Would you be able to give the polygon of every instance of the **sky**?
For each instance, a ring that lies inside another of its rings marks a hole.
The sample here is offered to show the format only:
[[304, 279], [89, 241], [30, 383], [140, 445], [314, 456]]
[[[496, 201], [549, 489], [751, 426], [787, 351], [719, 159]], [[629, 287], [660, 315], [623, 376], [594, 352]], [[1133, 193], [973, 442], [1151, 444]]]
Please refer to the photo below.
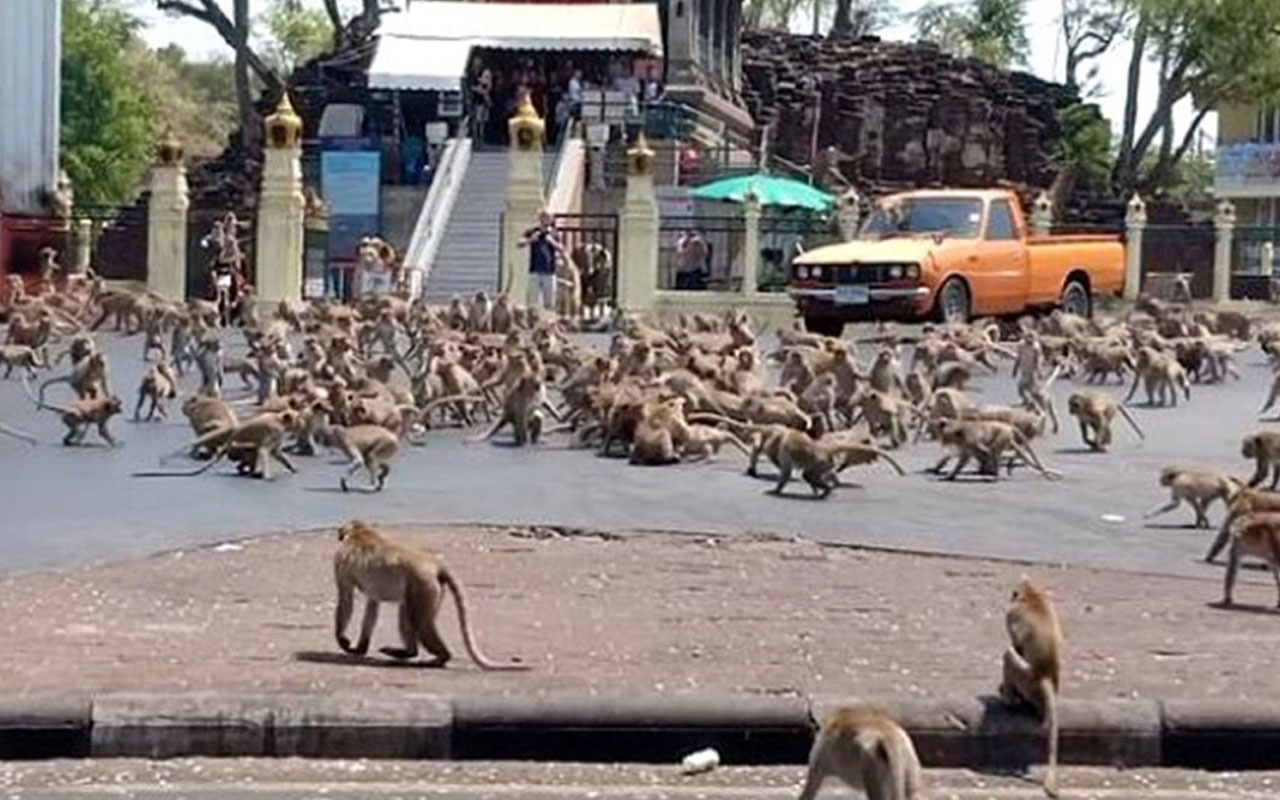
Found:
[[[230, 53], [208, 26], [195, 20], [171, 17], [155, 10], [155, 4], [146, 0], [131, 0], [135, 10], [148, 24], [143, 36], [155, 47], [176, 43], [195, 59]], [[1045, 79], [1062, 81], [1064, 60], [1059, 33], [1060, 0], [1027, 0], [1027, 31], [1031, 46], [1030, 71]], [[1124, 81], [1129, 53], [1128, 43], [1120, 43], [1099, 60], [1101, 83], [1100, 95], [1091, 99], [1098, 104], [1117, 132], [1124, 105]], [[1140, 95], [1139, 125], [1145, 121], [1154, 102], [1156, 91], [1153, 69], [1149, 69]], [[882, 33], [883, 38], [905, 40], [911, 38], [912, 27], [908, 21]], [[1184, 103], [1174, 114], [1180, 130], [1188, 124], [1193, 114], [1189, 103]], [[1202, 126], [1205, 145], [1210, 147], [1216, 128], [1216, 116], [1210, 115]], [[898, 0], [900, 12], [908, 14], [924, 5], [927, 0]], [[251, 0], [251, 9], [255, 14], [266, 5], [265, 0]], [[322, 7], [321, 0], [304, 0], [310, 5]], [[231, 0], [219, 0], [229, 10]]]

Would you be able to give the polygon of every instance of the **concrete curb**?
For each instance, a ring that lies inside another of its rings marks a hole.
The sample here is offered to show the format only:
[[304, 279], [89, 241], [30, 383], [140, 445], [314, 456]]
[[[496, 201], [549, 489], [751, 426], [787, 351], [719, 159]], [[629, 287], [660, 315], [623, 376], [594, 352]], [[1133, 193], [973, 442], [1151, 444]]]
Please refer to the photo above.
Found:
[[[0, 759], [69, 757], [285, 756], [337, 758], [601, 760], [672, 763], [694, 748], [717, 747], [725, 764], [803, 763], [811, 742], [814, 722], [834, 707], [854, 702], [871, 702], [892, 712], [910, 732], [925, 765], [1017, 769], [1044, 760], [1044, 735], [1037, 720], [990, 697], [929, 699], [703, 693], [697, 694], [606, 694], [575, 692], [441, 695], [332, 693], [326, 694], [194, 692], [177, 694], [109, 693], [92, 697], [77, 695], [0, 695]], [[1061, 704], [1062, 760], [1066, 764], [1189, 767], [1227, 769], [1280, 767], [1280, 701], [1208, 700], [1067, 700]]]

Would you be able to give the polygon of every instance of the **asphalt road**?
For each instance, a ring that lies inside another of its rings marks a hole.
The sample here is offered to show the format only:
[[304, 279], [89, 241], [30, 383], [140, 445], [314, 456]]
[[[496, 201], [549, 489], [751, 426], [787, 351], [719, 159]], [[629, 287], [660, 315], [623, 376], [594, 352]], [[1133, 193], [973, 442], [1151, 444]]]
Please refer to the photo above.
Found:
[[[1194, 388], [1191, 402], [1174, 409], [1134, 409], [1148, 436], [1142, 443], [1123, 425], [1116, 432], [1116, 445], [1107, 456], [1083, 452], [1074, 426], [1036, 445], [1043, 459], [1066, 476], [1051, 483], [1025, 469], [996, 484], [972, 481], [947, 484], [917, 472], [900, 479], [883, 464], [844, 473], [863, 486], [838, 490], [827, 502], [807, 499], [808, 489], [793, 483], [791, 499], [765, 495], [771, 484], [742, 476], [742, 459], [728, 450], [713, 462], [648, 469], [562, 447], [560, 439], [534, 448], [462, 443], [459, 431], [433, 432], [426, 448], [407, 448], [382, 495], [341, 494], [337, 486], [342, 469], [325, 458], [300, 459], [300, 473], [265, 482], [237, 477], [225, 470], [193, 478], [136, 478], [131, 472], [156, 468], [159, 455], [178, 449], [190, 434], [176, 403], [169, 422], [139, 424], [118, 417], [113, 426], [126, 443], [122, 448], [60, 446], [61, 423], [53, 413], [35, 411], [16, 377], [0, 383], [0, 420], [38, 435], [38, 447], [0, 436], [0, 572], [67, 565], [211, 543], [268, 530], [323, 528], [355, 515], [389, 521], [543, 524], [594, 529], [663, 530], [796, 534], [826, 541], [1180, 574], [1205, 574], [1213, 568], [1196, 563], [1208, 543], [1207, 533], [1179, 527], [1190, 521], [1190, 511], [1176, 511], [1146, 528], [1138, 517], [1164, 498], [1155, 475], [1166, 463], [1191, 460], [1220, 465], [1245, 475], [1250, 466], [1239, 457], [1239, 436], [1259, 426], [1255, 414], [1271, 378], [1258, 353], [1242, 357], [1243, 381]], [[130, 408], [141, 372], [140, 339], [106, 338], [114, 387]], [[1010, 402], [1015, 395], [1005, 367], [1001, 375], [978, 383], [981, 402]], [[940, 456], [938, 445], [924, 442], [898, 454], [908, 470], [920, 470]], [[1054, 388], [1063, 416], [1069, 383]], [[50, 388], [50, 399], [66, 400], [71, 394], [65, 386]]]
[[[169, 761], [91, 760], [76, 762], [0, 763], [0, 796], [17, 800], [57, 800], [119, 798], [226, 800], [253, 798], [268, 800], [406, 798], [430, 800], [760, 800], [795, 800], [805, 770], [794, 767], [730, 767], [695, 776], [682, 776], [672, 765], [564, 764], [497, 762], [316, 761], [295, 759], [177, 759]], [[1209, 773], [1181, 770], [1128, 770], [1064, 767], [1060, 777], [1064, 796], [1105, 800], [1246, 800], [1275, 797], [1275, 773]], [[957, 800], [1032, 800], [1045, 796], [1033, 777], [984, 774], [961, 770], [927, 770], [923, 779], [929, 797]], [[833, 779], [827, 783], [820, 796], [826, 798], [860, 798]]]

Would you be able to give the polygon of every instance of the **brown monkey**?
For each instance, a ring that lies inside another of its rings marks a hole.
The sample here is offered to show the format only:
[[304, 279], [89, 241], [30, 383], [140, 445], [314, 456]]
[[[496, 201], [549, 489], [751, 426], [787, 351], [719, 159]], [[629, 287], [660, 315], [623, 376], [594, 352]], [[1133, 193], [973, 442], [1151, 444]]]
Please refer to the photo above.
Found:
[[161, 418], [167, 418], [166, 400], [177, 397], [178, 381], [168, 363], [162, 361], [150, 366], [141, 381], [134, 413], [134, 421], [141, 420], [141, 409], [149, 398], [150, 404], [146, 419], [150, 422], [158, 411]]
[[1227, 514], [1220, 526], [1217, 536], [1205, 556], [1205, 561], [1211, 563], [1228, 543], [1230, 536], [1230, 527], [1232, 522], [1241, 515], [1269, 512], [1280, 512], [1280, 492], [1245, 487], [1239, 489], [1229, 502]]
[[391, 470], [389, 463], [399, 452], [398, 437], [383, 426], [367, 424], [348, 427], [330, 425], [322, 410], [313, 409], [313, 417], [316, 421], [311, 428], [312, 437], [316, 443], [324, 447], [341, 451], [348, 458], [349, 468], [346, 476], [340, 478], [340, 486], [344, 492], [350, 491], [347, 478], [362, 468], [368, 473], [371, 489], [376, 492], [384, 488], [386, 479]]
[[900, 475], [905, 474], [900, 465], [885, 451], [861, 441], [843, 440], [828, 442], [813, 439], [806, 433], [790, 428], [779, 428], [774, 432], [771, 443], [764, 444], [764, 451], [777, 465], [779, 477], [771, 493], [781, 496], [794, 470], [798, 470], [815, 495], [826, 498], [839, 483], [838, 471], [852, 461], [852, 456], [872, 456], [882, 458], [891, 464]]
[[1165, 405], [1167, 399], [1173, 406], [1177, 405], [1177, 390], [1181, 388], [1187, 400], [1190, 400], [1190, 384], [1186, 371], [1173, 355], [1158, 351], [1151, 347], [1143, 347], [1138, 350], [1134, 382], [1124, 400], [1126, 404], [1133, 398], [1140, 382], [1144, 385], [1148, 406]]
[[1082, 439], [1087, 446], [1096, 451], [1105, 452], [1112, 439], [1112, 421], [1117, 413], [1123, 416], [1141, 439], [1145, 439], [1144, 434], [1128, 410], [1112, 396], [1104, 392], [1092, 390], [1084, 390], [1070, 395], [1068, 402], [1068, 412], [1076, 417], [1079, 423]]
[[[217, 430], [223, 430], [228, 436], [237, 427], [238, 421], [233, 409], [230, 405], [220, 398], [209, 397], [204, 395], [193, 395], [183, 402], [181, 409], [188, 420], [194, 433], [199, 437]], [[222, 442], [213, 442], [208, 445], [191, 449], [191, 455], [195, 458], [209, 458]]]
[[1247, 484], [1251, 488], [1258, 486], [1266, 477], [1268, 470], [1272, 472], [1271, 490], [1275, 490], [1280, 480], [1280, 432], [1272, 431], [1260, 431], [1244, 436], [1242, 443], [1242, 457], [1255, 460], [1256, 466], [1255, 472]]
[[654, 466], [679, 462], [678, 448], [683, 447], [688, 439], [688, 424], [683, 417], [684, 398], [673, 398], [658, 402], [645, 403], [633, 434], [630, 463]]
[[1176, 466], [1169, 466], [1162, 469], [1159, 478], [1160, 485], [1170, 489], [1170, 500], [1167, 504], [1156, 507], [1144, 514], [1144, 519], [1149, 519], [1177, 508], [1184, 499], [1191, 505], [1195, 513], [1195, 527], [1211, 528], [1206, 512], [1208, 506], [1219, 499], [1229, 507], [1232, 499], [1241, 486], [1240, 481], [1217, 470], [1188, 468]]
[[60, 383], [67, 383], [80, 399], [86, 399], [105, 396], [109, 394], [107, 362], [104, 354], [100, 352], [90, 352], [84, 359], [72, 363], [70, 374], [48, 379], [41, 383], [39, 389], [39, 402], [43, 402], [48, 387]]
[[[993, 478], [998, 478], [1001, 457], [1006, 450], [1011, 451], [1049, 480], [1058, 475], [1044, 467], [1026, 439], [1013, 425], [995, 420], [965, 420], [943, 419], [938, 422], [939, 441], [943, 446], [955, 452], [957, 463], [945, 480], [953, 480], [968, 462], [976, 459], [979, 463], [980, 472]], [[951, 454], [947, 453], [930, 471], [939, 473], [950, 458]]]
[[[403, 646], [399, 648], [384, 647], [379, 651], [394, 658], [405, 660], [415, 658], [420, 644], [434, 657], [427, 666], [444, 667], [452, 656], [440, 635], [436, 622], [445, 589], [452, 591], [466, 650], [477, 665], [486, 670], [526, 670], [528, 666], [517, 663], [503, 664], [492, 661], [480, 651], [469, 623], [463, 589], [438, 554], [399, 544], [362, 521], [353, 519], [338, 530], [339, 545], [335, 554], [334, 566], [337, 600], [335, 615], [335, 639], [344, 652], [362, 655], [367, 654], [380, 602], [399, 603], [399, 629]], [[354, 592], [357, 588], [365, 596], [366, 606], [358, 640], [353, 647], [346, 634], [353, 608]]]
[[504, 398], [502, 414], [485, 435], [467, 441], [475, 442], [489, 440], [503, 427], [508, 424], [512, 425], [516, 446], [523, 446], [527, 443], [537, 444], [543, 428], [543, 420], [541, 408], [546, 405], [545, 388], [542, 378], [529, 372], [520, 378]]
[[9, 378], [15, 366], [23, 368], [26, 372], [27, 376], [33, 379], [36, 377], [36, 370], [47, 368], [48, 364], [47, 356], [42, 356], [40, 352], [28, 345], [0, 345], [0, 362], [5, 368], [4, 379]]
[[241, 474], [249, 473], [258, 478], [268, 478], [269, 459], [273, 459], [295, 474], [297, 470], [282, 451], [286, 439], [299, 425], [301, 418], [296, 411], [290, 409], [278, 412], [265, 412], [230, 429], [216, 428], [198, 438], [169, 456], [162, 458], [162, 462], [175, 455], [212, 446], [216, 448], [206, 464], [195, 470], [187, 472], [134, 472], [134, 477], [189, 477], [199, 475], [207, 471], [224, 457], [231, 456]]
[[704, 424], [691, 424], [686, 427], [687, 437], [681, 448], [682, 459], [690, 461], [706, 459], [718, 454], [723, 445], [731, 445], [749, 457], [751, 450], [731, 431]]
[[60, 406], [37, 401], [37, 408], [52, 410], [59, 414], [68, 430], [61, 443], [68, 446], [81, 444], [90, 426], [96, 426], [100, 437], [113, 448], [119, 445], [110, 432], [108, 426], [110, 418], [122, 411], [123, 405], [117, 396], [93, 397], [76, 401], [68, 406]]
[[[1264, 560], [1270, 568], [1280, 594], [1280, 514], [1272, 513], [1243, 514], [1232, 523], [1228, 562], [1224, 580], [1223, 606], [1233, 606], [1233, 594], [1241, 557], [1247, 555]], [[1280, 595], [1276, 606], [1280, 608]]]
[[824, 719], [809, 755], [808, 769], [799, 800], [814, 800], [826, 778], [835, 776], [851, 788], [865, 792], [869, 800], [915, 800], [922, 797], [922, 772], [918, 757], [910, 737], [885, 711], [869, 706], [852, 706], [835, 710]]
[[1011, 642], [1003, 657], [1003, 676], [999, 693], [1008, 702], [1029, 703], [1043, 719], [1048, 729], [1048, 764], [1043, 783], [1044, 792], [1051, 797], [1058, 797], [1057, 765], [1059, 729], [1057, 712], [1063, 638], [1057, 616], [1048, 596], [1024, 577], [1013, 591], [1009, 609], [1006, 615], [1006, 626]]

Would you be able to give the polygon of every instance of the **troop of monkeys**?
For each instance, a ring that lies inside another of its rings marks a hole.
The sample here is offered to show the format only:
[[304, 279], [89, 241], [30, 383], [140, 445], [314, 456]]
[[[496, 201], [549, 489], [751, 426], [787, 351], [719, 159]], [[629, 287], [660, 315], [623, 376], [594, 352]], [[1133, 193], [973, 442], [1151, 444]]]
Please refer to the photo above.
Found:
[[[480, 652], [469, 618], [463, 588], [438, 554], [400, 543], [363, 521], [353, 520], [339, 527], [334, 566], [336, 597], [334, 637], [342, 651], [363, 657], [368, 651], [381, 602], [397, 603], [400, 647], [381, 647], [381, 653], [398, 660], [415, 659], [421, 646], [433, 658], [425, 664], [443, 668], [452, 657], [438, 630], [437, 617], [447, 589], [453, 595], [465, 648], [476, 663], [485, 670], [523, 670], [529, 668], [515, 660], [509, 663], [495, 662]], [[868, 800], [913, 800], [923, 797], [921, 765], [909, 735], [888, 713], [875, 707], [860, 705], [841, 708], [823, 719], [810, 754], [808, 771], [799, 800], [813, 800], [826, 779], [833, 776], [866, 793]], [[999, 694], [1008, 703], [1027, 706], [1044, 720], [1047, 731], [1047, 768], [1042, 784], [1048, 796], [1058, 797], [1057, 771], [1059, 728], [1057, 711], [1063, 637], [1057, 616], [1047, 594], [1024, 577], [1014, 589], [1005, 620], [1010, 643], [1004, 654]], [[347, 634], [357, 589], [367, 601], [358, 637], [353, 645]]]

